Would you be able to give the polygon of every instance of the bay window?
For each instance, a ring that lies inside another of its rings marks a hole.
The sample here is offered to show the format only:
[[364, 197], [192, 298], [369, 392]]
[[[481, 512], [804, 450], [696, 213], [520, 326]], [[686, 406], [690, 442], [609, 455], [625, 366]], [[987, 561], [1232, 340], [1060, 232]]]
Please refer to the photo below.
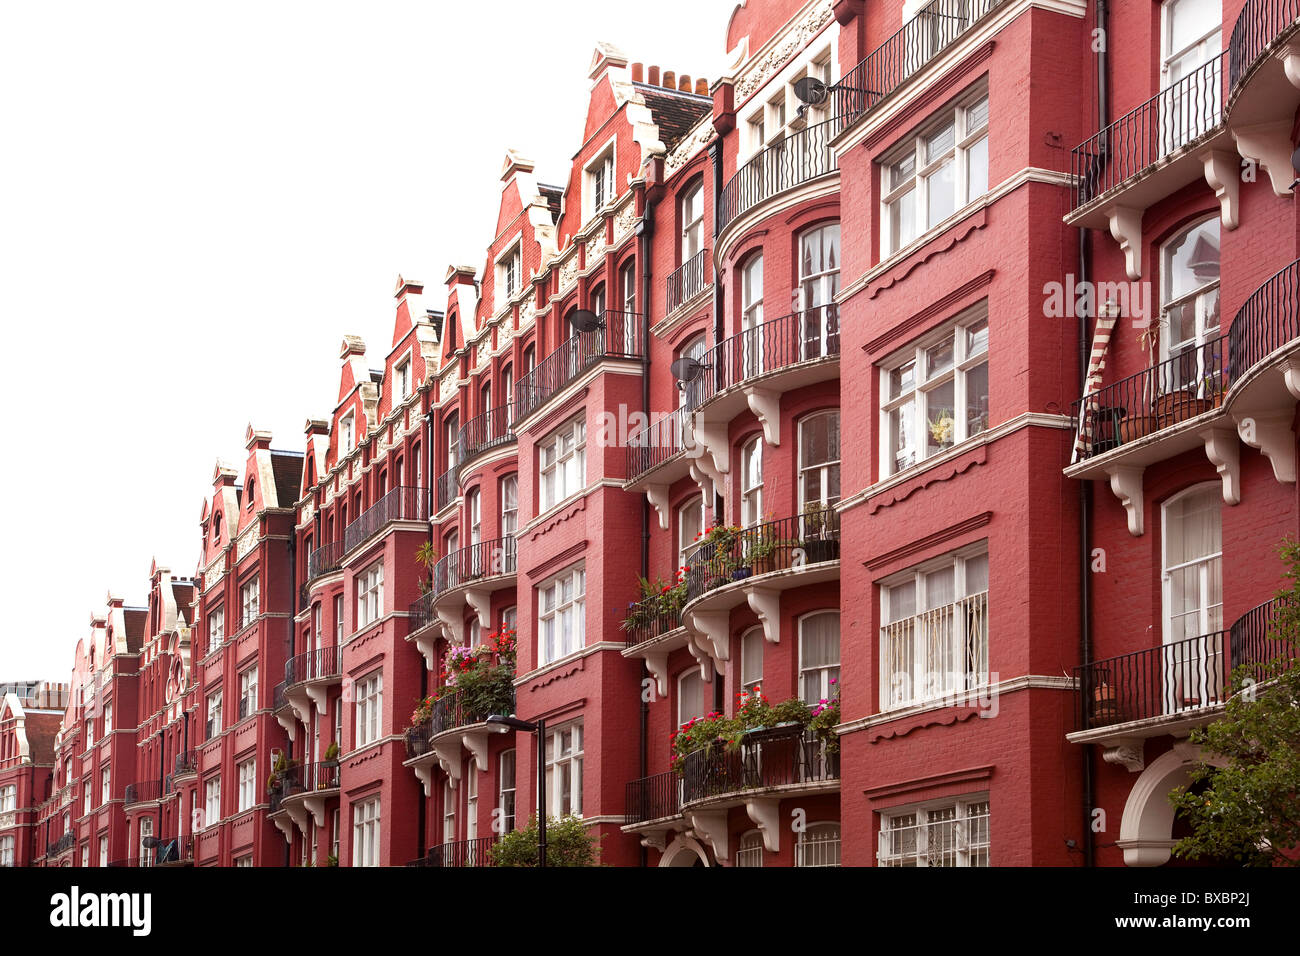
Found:
[[885, 475], [896, 473], [986, 430], [989, 423], [988, 323], [985, 305], [980, 305], [938, 333], [924, 337], [881, 365], [882, 429], [888, 440], [882, 450], [881, 472]]
[[564, 425], [541, 443], [539, 447], [539, 460], [541, 495], [540, 510], [545, 511], [580, 492], [585, 481], [585, 420], [578, 418]]
[[580, 650], [585, 645], [585, 568], [580, 567], [564, 572], [542, 584], [538, 590], [539, 664], [546, 664]]

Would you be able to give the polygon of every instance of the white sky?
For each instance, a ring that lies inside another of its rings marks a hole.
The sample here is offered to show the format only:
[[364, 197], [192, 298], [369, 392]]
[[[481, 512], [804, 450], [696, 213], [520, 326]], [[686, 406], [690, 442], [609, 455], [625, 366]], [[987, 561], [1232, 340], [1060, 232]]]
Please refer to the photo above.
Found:
[[452, 261], [481, 265], [494, 226], [504, 150], [514, 146], [537, 161], [540, 180], [562, 184], [579, 141], [590, 82], [586, 73], [596, 40], [613, 42], [635, 60], [714, 80], [724, 64], [725, 28], [735, 0], [658, 0], [655, 4], [542, 2], [84, 3], [46, 1], [0, 6], [0, 310], [11, 434], [0, 477], [4, 538], [0, 558], [6, 615], [0, 634], [0, 679], [67, 679], [76, 642], [110, 590], [136, 606], [145, 603], [151, 557], [183, 576], [197, 570], [199, 512], [218, 456], [242, 470], [247, 422], [273, 431], [273, 447], [302, 450], [304, 420], [329, 415], [336, 397], [341, 335], [363, 335], [371, 367], [380, 366], [390, 343], [396, 274], [424, 279], [442, 307], [441, 279]]

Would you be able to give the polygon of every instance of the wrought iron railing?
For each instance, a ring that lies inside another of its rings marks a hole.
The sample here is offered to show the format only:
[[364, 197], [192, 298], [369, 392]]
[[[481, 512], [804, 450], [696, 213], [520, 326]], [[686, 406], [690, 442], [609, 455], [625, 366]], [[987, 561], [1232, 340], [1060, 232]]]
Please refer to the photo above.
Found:
[[288, 681], [281, 681], [274, 686], [273, 691], [273, 710], [278, 711], [289, 706], [289, 701], [287, 695]]
[[437, 478], [436, 505], [437, 512], [441, 514], [459, 495], [458, 479], [459, 467], [454, 465]]
[[741, 167], [729, 180], [718, 197], [716, 217], [716, 231], [720, 232], [741, 215], [763, 202], [789, 190], [835, 171], [835, 166], [829, 143], [841, 127], [836, 118], [805, 127], [786, 137], [778, 143], [763, 147], [759, 153]]
[[429, 520], [427, 488], [415, 487], [397, 487], [389, 491], [355, 520], [347, 526], [344, 535], [344, 551], [352, 551], [377, 533], [389, 523], [400, 520], [425, 521]]
[[926, 701], [968, 699], [971, 692], [989, 683], [989, 642], [988, 591], [984, 590], [884, 623], [880, 629], [880, 698], [882, 710], [893, 710]]
[[124, 792], [124, 804], [129, 805], [137, 803], [155, 801], [159, 800], [163, 793], [162, 781], [155, 779], [130, 783], [126, 786]]
[[626, 454], [628, 480], [635, 480], [654, 468], [665, 463], [687, 449], [686, 430], [690, 410], [682, 405], [629, 436]]
[[174, 766], [174, 773], [178, 776], [197, 772], [198, 766], [198, 754], [196, 750], [186, 750], [176, 755]]
[[1228, 332], [1229, 382], [1234, 384], [1260, 362], [1278, 349], [1300, 338], [1300, 260], [1296, 260], [1268, 279], [1250, 296], [1239, 310]]
[[642, 318], [640, 314], [607, 310], [600, 315], [601, 326], [589, 332], [576, 332], [515, 384], [515, 406], [520, 417], [533, 413], [564, 387], [603, 360], [613, 358], [642, 358]]
[[468, 462], [496, 447], [509, 444], [516, 440], [512, 427], [515, 416], [514, 404], [512, 402], [488, 411], [467, 422], [461, 429], [458, 436], [459, 460], [459, 467], [463, 469]]
[[868, 112], [963, 35], [978, 21], [1001, 4], [1004, 0], [935, 0], [923, 8], [910, 20], [840, 79], [833, 89], [833, 106], [837, 133]]
[[314, 763], [296, 764], [279, 771], [273, 771], [270, 788], [269, 812], [273, 813], [279, 811], [285, 799], [306, 793], [336, 789], [340, 787], [339, 761], [324, 761]]
[[491, 865], [490, 849], [495, 841], [495, 837], [484, 837], [468, 840], [441, 844], [431, 848], [425, 856], [406, 864], [407, 867], [482, 867]]
[[73, 847], [75, 843], [75, 834], [71, 831], [67, 831], [56, 840], [47, 844], [47, 856], [57, 855]]
[[516, 699], [515, 690], [512, 683], [502, 682], [492, 693], [476, 694], [472, 702], [465, 702], [460, 694], [453, 687], [433, 703], [430, 717], [408, 728], [405, 737], [407, 759], [430, 753], [432, 739], [442, 733], [481, 722], [494, 715], [510, 716], [515, 713]]
[[285, 669], [285, 682], [287, 688], [306, 681], [339, 677], [341, 673], [341, 648], [335, 644], [324, 647], [297, 655], [286, 662]]
[[448, 590], [472, 584], [479, 579], [516, 573], [516, 542], [512, 536], [507, 537], [478, 542], [444, 556], [435, 564], [433, 592], [436, 596]]
[[829, 752], [819, 738], [800, 725], [749, 732], [735, 750], [721, 744], [687, 754], [683, 762], [681, 803], [685, 804], [754, 789], [829, 781], [839, 778], [838, 752]]
[[718, 587], [759, 574], [838, 560], [840, 552], [839, 514], [829, 505], [808, 507], [802, 515], [764, 522], [750, 527], [723, 533], [715, 532], [687, 561], [685, 578], [687, 603]]
[[685, 384], [685, 404], [689, 410], [698, 409], [717, 394], [752, 380], [798, 364], [837, 357], [840, 352], [840, 335], [837, 306], [829, 304], [770, 320], [731, 336], [709, 349], [700, 360], [703, 367], [695, 379]]
[[408, 608], [408, 633], [412, 634], [426, 627], [437, 619], [433, 609], [433, 603], [438, 593], [431, 589], [422, 594], [420, 598], [410, 604]]
[[1081, 730], [1193, 712], [1224, 703], [1239, 689], [1233, 686], [1233, 669], [1244, 666], [1244, 675], [1256, 681], [1266, 679], [1275, 668], [1290, 663], [1296, 647], [1274, 631], [1281, 604], [1274, 599], [1247, 612], [1227, 630], [1221, 630], [1101, 660], [1074, 669], [1079, 689], [1077, 727]]
[[1300, 18], [1300, 0], [1248, 0], [1234, 26], [1229, 43], [1229, 88], [1234, 90], [1247, 71], [1259, 60], [1266, 49], [1286, 30], [1296, 25]]
[[1101, 387], [1073, 405], [1074, 426], [1080, 430], [1077, 460], [1087, 459], [1194, 417], [1220, 405], [1230, 384], [1225, 358], [1228, 347], [1227, 336], [1218, 336], [1202, 344], [1188, 346], [1176, 355], [1142, 371]]
[[334, 541], [314, 550], [310, 553], [308, 561], [308, 581], [312, 580], [340, 569], [345, 549], [343, 541]]
[[682, 777], [673, 770], [627, 782], [625, 792], [625, 813], [624, 826], [675, 816], [680, 813], [682, 789]]
[[709, 285], [711, 272], [709, 250], [703, 248], [666, 278], [666, 312], [670, 313], [699, 294]]
[[633, 648], [670, 632], [682, 626], [682, 617], [680, 608], [665, 607], [659, 599], [653, 597], [629, 604], [623, 624], [626, 648]]
[[1225, 78], [1222, 54], [1162, 90], [1149, 100], [1113, 122], [1073, 149], [1071, 156], [1071, 171], [1073, 178], [1072, 208], [1077, 209], [1111, 189], [1130, 180], [1164, 158], [1205, 137], [1224, 123]]

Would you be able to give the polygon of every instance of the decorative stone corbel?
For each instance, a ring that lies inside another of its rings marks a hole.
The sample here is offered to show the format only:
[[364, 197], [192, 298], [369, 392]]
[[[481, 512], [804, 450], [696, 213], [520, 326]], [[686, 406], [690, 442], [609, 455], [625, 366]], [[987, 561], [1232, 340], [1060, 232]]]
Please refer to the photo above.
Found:
[[1231, 230], [1237, 228], [1239, 211], [1239, 188], [1241, 176], [1240, 165], [1236, 155], [1222, 150], [1212, 150], [1206, 152], [1202, 157], [1206, 182], [1214, 192], [1220, 204], [1221, 222], [1225, 229]]
[[780, 444], [780, 392], [751, 386], [743, 389], [749, 408], [762, 425], [765, 442], [774, 448]]
[[664, 531], [669, 530], [669, 517], [670, 513], [669, 502], [669, 486], [660, 484], [646, 486], [644, 490], [648, 501], [658, 515], [660, 529]]
[[1270, 460], [1276, 480], [1280, 482], [1292, 483], [1296, 481], [1295, 441], [1291, 426], [1294, 412], [1284, 411], [1245, 416], [1237, 419], [1238, 433], [1243, 443], [1260, 451]]
[[762, 626], [765, 639], [770, 643], [777, 644], [780, 639], [780, 592], [773, 589], [755, 586], [746, 588], [746, 598], [749, 605], [759, 619]]
[[756, 797], [746, 801], [746, 810], [751, 820], [763, 835], [765, 849], [773, 853], [779, 852], [781, 823], [780, 816], [780, 799], [771, 797]]
[[1294, 87], [1300, 90], [1300, 38], [1293, 37], [1286, 46], [1280, 49], [1276, 55], [1282, 64], [1285, 76]]
[[724, 809], [716, 811], [699, 811], [688, 814], [688, 819], [695, 836], [711, 845], [715, 855], [720, 862], [729, 859], [728, 828], [728, 814]]
[[1142, 771], [1145, 767], [1143, 751], [1143, 740], [1135, 738], [1127, 738], [1111, 742], [1111, 744], [1103, 749], [1103, 760], [1107, 763], [1121, 766], [1134, 773]]
[[467, 603], [477, 616], [480, 625], [485, 631], [491, 627], [491, 593], [480, 589], [467, 589], [464, 594]]
[[1262, 167], [1269, 175], [1272, 187], [1277, 196], [1290, 198], [1290, 187], [1296, 177], [1291, 162], [1292, 146], [1290, 137], [1292, 124], [1290, 120], [1231, 129], [1240, 155]]
[[711, 679], [713, 658], [705, 640], [693, 634], [688, 637], [687, 649], [695, 660], [698, 666], [702, 679], [707, 680]]
[[454, 613], [445, 609], [437, 609], [437, 617], [443, 628], [446, 640], [451, 644], [458, 646], [463, 645], [465, 637], [463, 616], [459, 612], [459, 607]]
[[1113, 493], [1117, 497], [1127, 513], [1128, 530], [1132, 536], [1142, 536], [1144, 532], [1143, 468], [1135, 466], [1114, 466], [1108, 470], [1110, 487]]
[[667, 835], [669, 831], [661, 829], [657, 829], [644, 832], [640, 839], [640, 844], [647, 848], [655, 849], [662, 853], [666, 849], [667, 843]]
[[464, 732], [460, 735], [463, 746], [471, 753], [479, 770], [485, 770], [488, 766], [488, 731], [481, 729]]
[[1136, 281], [1142, 278], [1142, 226], [1143, 210], [1129, 207], [1116, 206], [1106, 210], [1111, 236], [1117, 241], [1125, 258], [1126, 271], [1130, 279]]
[[414, 771], [423, 788], [423, 794], [427, 798], [432, 796], [432, 764], [417, 765], [413, 766]]
[[292, 712], [287, 712], [281, 710], [276, 712], [276, 720], [282, 726], [291, 742], [295, 740], [297, 723]]
[[668, 659], [669, 655], [667, 651], [647, 652], [644, 659], [647, 670], [655, 680], [659, 696], [666, 699], [669, 693], [668, 672]]
[[1283, 360], [1281, 367], [1284, 385], [1293, 398], [1300, 402], [1300, 356], [1290, 355]]
[[715, 470], [710, 460], [706, 457], [701, 457], [690, 464], [690, 476], [700, 489], [702, 494], [706, 500], [712, 500], [715, 490], [725, 488], [725, 482], [720, 473]]
[[[720, 672], [725, 672], [725, 664], [729, 656], [729, 638], [730, 610], [715, 610], [711, 611], [696, 611], [691, 614], [691, 628], [697, 633], [697, 641], [703, 649], [707, 650], [710, 656], [717, 665]], [[702, 673], [706, 680], [710, 676]]]
[[714, 470], [721, 475], [729, 472], [728, 422], [704, 422], [697, 419], [693, 426], [693, 434], [695, 439], [708, 453], [713, 462]]
[[325, 827], [325, 808], [326, 798], [313, 792], [304, 799], [304, 806], [310, 813], [313, 821], [318, 829]]
[[287, 843], [292, 844], [294, 836], [294, 823], [285, 815], [281, 815], [277, 814], [272, 818], [277, 828], [285, 839]]
[[462, 764], [461, 741], [458, 735], [439, 741], [432, 742], [431, 747], [437, 758], [440, 768], [447, 774], [451, 788], [455, 790], [462, 773]]
[[434, 670], [436, 666], [436, 645], [438, 629], [434, 628], [423, 628], [414, 641], [416, 647], [423, 657], [426, 669], [430, 671]]
[[[317, 714], [321, 717], [327, 716], [328, 702], [328, 689], [325, 685], [306, 685], [305, 691], [309, 699], [315, 704]], [[304, 724], [308, 723], [304, 720]]]
[[1208, 429], [1201, 433], [1208, 459], [1214, 466], [1221, 479], [1223, 499], [1227, 504], [1234, 505], [1240, 503], [1240, 481], [1239, 448], [1236, 432], [1231, 429], [1219, 427]]

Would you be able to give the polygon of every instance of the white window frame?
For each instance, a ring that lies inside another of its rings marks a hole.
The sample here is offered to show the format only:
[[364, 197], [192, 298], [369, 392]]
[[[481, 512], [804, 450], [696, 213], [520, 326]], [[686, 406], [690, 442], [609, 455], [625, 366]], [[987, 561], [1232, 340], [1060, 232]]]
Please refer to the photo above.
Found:
[[761, 374], [765, 369], [764, 334], [764, 256], [761, 250], [747, 258], [741, 270], [741, 324], [740, 333], [744, 336], [743, 375], [747, 379]]
[[510, 305], [523, 289], [524, 281], [522, 266], [522, 242], [517, 238], [502, 256], [496, 261], [496, 292], [495, 296], [496, 312], [500, 312]]
[[340, 456], [346, 456], [356, 447], [356, 423], [354, 411], [349, 411], [340, 420]]
[[[882, 867], [951, 865], [961, 867], [991, 865], [991, 812], [988, 792], [954, 798], [949, 797], [882, 811], [877, 848], [877, 864]], [[931, 845], [937, 835], [942, 834], [945, 828], [951, 832], [951, 849], [947, 852]]]
[[[880, 474], [887, 477], [922, 465], [927, 461], [988, 430], [992, 409], [984, 409], [982, 427], [971, 428], [970, 414], [979, 397], [971, 394], [974, 382], [979, 378], [971, 375], [983, 366], [985, 384], [992, 390], [988, 367], [990, 360], [990, 332], [986, 301], [964, 311], [953, 320], [879, 363], [881, 405], [880, 418]], [[952, 387], [951, 438], [946, 444], [941, 440], [931, 447], [935, 434], [931, 427], [943, 425], [942, 416], [932, 423], [929, 396], [950, 383]], [[923, 379], [918, 376], [925, 370], [929, 351], [947, 345], [951, 348], [951, 363]], [[902, 410], [911, 403], [911, 424], [899, 428], [908, 432], [906, 444], [897, 449], [891, 416]], [[891, 374], [911, 365], [911, 384], [901, 384], [898, 395], [891, 396]]]
[[[548, 815], [559, 816], [571, 815], [581, 817], [583, 809], [583, 783], [584, 749], [583, 722], [579, 720], [553, 728], [548, 727], [545, 742], [545, 784], [548, 789], [547, 798]], [[565, 733], [572, 735], [569, 754], [561, 757], [559, 753], [562, 738]], [[564, 799], [564, 778], [566, 771], [569, 779], [569, 801], [567, 806]]]
[[246, 708], [246, 714], [251, 716], [257, 710], [257, 694], [258, 680], [257, 665], [255, 664], [240, 673], [240, 704], [243, 705], [245, 701], [249, 702]]
[[[679, 567], [687, 566], [692, 556], [698, 551], [702, 544], [702, 535], [705, 529], [705, 505], [702, 495], [691, 495], [677, 510], [677, 522], [679, 553]], [[697, 520], [691, 521], [693, 511]]]
[[680, 197], [679, 204], [681, 225], [680, 246], [680, 264], [685, 264], [705, 248], [704, 215], [704, 184], [701, 178], [695, 185]]
[[16, 810], [16, 797], [17, 787], [13, 784], [0, 787], [0, 813], [10, 812]]
[[212, 739], [219, 735], [224, 728], [223, 715], [223, 689], [219, 688], [207, 696], [206, 713], [206, 720], [212, 724], [213, 734], [207, 739]]
[[545, 512], [579, 494], [585, 486], [586, 476], [585, 442], [586, 438], [586, 421], [580, 415], [556, 429], [538, 444], [538, 479], [540, 498], [540, 512]]
[[380, 865], [380, 835], [381, 797], [375, 796], [353, 805], [353, 857], [350, 865], [358, 867], [376, 867]]
[[358, 632], [383, 617], [383, 559], [373, 563], [356, 577], [356, 615]]
[[105, 767], [101, 768], [100, 777], [100, 806], [107, 805], [111, 798], [111, 767]]
[[[1189, 384], [1195, 384], [1197, 397], [1213, 397], [1216, 388], [1212, 379], [1222, 368], [1207, 367], [1205, 346], [1220, 334], [1222, 321], [1220, 294], [1220, 279], [1216, 278], [1176, 297], [1171, 297], [1170, 281], [1174, 272], [1173, 251], [1175, 245], [1191, 240], [1192, 233], [1208, 225], [1213, 227], [1221, 247], [1221, 229], [1219, 216], [1214, 215], [1192, 222], [1160, 246], [1161, 295], [1159, 348], [1158, 356], [1161, 363], [1190, 353], [1190, 365], [1185, 366], [1186, 359], [1162, 368], [1165, 372], [1157, 376], [1156, 386], [1161, 393], [1185, 388]], [[1171, 310], [1190, 305], [1193, 310], [1195, 329], [1192, 339], [1174, 342], [1174, 323], [1170, 315]], [[1191, 382], [1182, 380], [1185, 373], [1190, 376]]]
[[[839, 648], [840, 636], [840, 617], [838, 609], [821, 609], [801, 615], [797, 620], [798, 636], [799, 694], [810, 706], [822, 699], [832, 699], [838, 686], [842, 656]], [[815, 618], [833, 618], [836, 623], [837, 651], [835, 664], [813, 664], [805, 663], [805, 626]], [[811, 687], [811, 692], [816, 693], [816, 697], [810, 696], [810, 685], [815, 683], [815, 687]], [[830, 684], [832, 680], [836, 681], [835, 685]]]
[[354, 682], [354, 749], [373, 743], [382, 737], [383, 673], [382, 668], [371, 672]]
[[745, 832], [740, 838], [735, 856], [734, 866], [738, 868], [763, 868], [763, 857], [764, 845], [761, 831], [755, 829]]
[[[1190, 486], [1161, 504], [1161, 619], [1162, 641], [1160, 682], [1163, 714], [1172, 714], [1220, 702], [1224, 699], [1226, 671], [1224, 662], [1223, 575], [1222, 489], [1217, 481]], [[1187, 560], [1172, 561], [1170, 550], [1186, 531], [1173, 519], [1174, 509], [1186, 505], [1190, 499], [1203, 499], [1213, 517], [1218, 548]], [[1193, 576], [1198, 597], [1195, 607], [1189, 610], [1196, 616], [1194, 628], [1178, 627], [1178, 619], [1186, 619], [1188, 611], [1175, 612], [1174, 601], [1175, 576]]]
[[257, 784], [256, 761], [255, 757], [251, 757], [237, 764], [238, 784], [238, 800], [237, 811], [242, 812], [253, 808], [257, 803]]
[[455, 843], [458, 839], [457, 820], [457, 790], [453, 789], [452, 780], [449, 778], [444, 781], [442, 803], [442, 844]]
[[[881, 623], [878, 652], [880, 664], [880, 708], [882, 712], [960, 697], [990, 682], [989, 657], [988, 586], [979, 591], [967, 565], [989, 560], [987, 539], [914, 566], [880, 581]], [[953, 601], [927, 609], [927, 575], [953, 568]], [[913, 587], [912, 613], [905, 614], [891, 604], [903, 601], [898, 589]], [[895, 662], [893, 645], [911, 643], [910, 660]], [[944, 656], [952, 658], [949, 669], [932, 670], [930, 660]], [[983, 635], [972, 644], [968, 639], [972, 620]], [[929, 644], [926, 638], [933, 631], [939, 634], [937, 643]], [[951, 631], [942, 633], [946, 618]], [[963, 658], [960, 669], [956, 669], [958, 656]]]
[[[705, 690], [706, 684], [702, 677], [698, 666], [691, 666], [678, 676], [676, 684], [676, 705], [677, 717], [676, 726], [681, 727], [691, 720], [700, 718], [711, 709], [706, 698]], [[698, 707], [690, 707], [687, 694], [698, 693]], [[693, 691], [689, 689], [688, 685], [696, 689]], [[706, 685], [711, 689], [713, 684]]]
[[[944, 228], [967, 207], [988, 192], [988, 139], [989, 123], [987, 85], [982, 81], [976, 87], [934, 112], [926, 122], [880, 159], [880, 252], [882, 260], [921, 242]], [[953, 182], [952, 212], [939, 221], [930, 224], [928, 184], [931, 177], [941, 174], [943, 167], [950, 163]], [[953, 123], [953, 144], [932, 159], [927, 157], [927, 141], [949, 124]], [[894, 205], [905, 200], [910, 203], [912, 218], [912, 235], [903, 235], [901, 215], [896, 221]], [[971, 182], [971, 156], [982, 153], [984, 157], [984, 183], [978, 184]], [[911, 173], [895, 182], [895, 165], [911, 159]], [[978, 125], [972, 114], [981, 103], [985, 104], [983, 126]]]
[[817, 821], [808, 823], [796, 838], [795, 853], [795, 867], [841, 867], [841, 824], [837, 821]]
[[412, 360], [409, 353], [395, 366], [396, 386], [393, 405], [395, 405], [410, 394], [412, 381]]
[[[514, 748], [500, 752], [498, 756], [497, 795], [497, 810], [496, 819], [499, 823], [500, 834], [511, 832], [515, 825], [517, 809], [517, 752]], [[507, 797], [509, 809], [507, 813]]]
[[[579, 652], [585, 647], [585, 564], [581, 563], [570, 567], [541, 583], [537, 588], [538, 612], [538, 661], [540, 667]], [[570, 597], [564, 598], [564, 585], [566, 581], [570, 586]], [[547, 604], [549, 594], [551, 603]]]
[[13, 868], [16, 864], [15, 850], [16, 848], [16, 838], [12, 835], [7, 835], [0, 838], [0, 868]]
[[762, 434], [757, 434], [744, 443], [741, 448], [740, 486], [741, 521], [742, 527], [753, 527], [763, 522], [763, 456], [764, 442]]
[[224, 642], [224, 605], [220, 605], [210, 611], [208, 621], [208, 635], [209, 639], [208, 652], [215, 650]]
[[336, 645], [341, 646], [343, 642], [344, 634], [344, 598], [341, 593], [334, 596], [333, 607], [335, 618], [335, 639]]
[[240, 586], [240, 626], [241, 630], [253, 622], [260, 613], [260, 576], [255, 575]]
[[221, 778], [219, 772], [204, 781], [204, 811], [203, 830], [218, 825], [221, 820]]
[[518, 532], [518, 473], [502, 477], [500, 484], [500, 503], [501, 507], [500, 528], [502, 538], [511, 538]]
[[[819, 495], [814, 501], [826, 509], [838, 502], [841, 496], [838, 492], [832, 496], [828, 490], [832, 484], [830, 476], [835, 475], [835, 486], [840, 488], [843, 447], [842, 423], [840, 408], [818, 410], [799, 419], [797, 431], [798, 451], [798, 486], [799, 514], [803, 514], [805, 508], [813, 499], [809, 498], [807, 489], [808, 477], [816, 472], [818, 476]], [[804, 430], [816, 419], [832, 417], [836, 420], [840, 458], [828, 458], [824, 461], [806, 461], [804, 453]]]
[[584, 225], [603, 209], [617, 198], [616, 164], [616, 137], [611, 137], [600, 149], [593, 160], [585, 166], [583, 180], [583, 221]]

